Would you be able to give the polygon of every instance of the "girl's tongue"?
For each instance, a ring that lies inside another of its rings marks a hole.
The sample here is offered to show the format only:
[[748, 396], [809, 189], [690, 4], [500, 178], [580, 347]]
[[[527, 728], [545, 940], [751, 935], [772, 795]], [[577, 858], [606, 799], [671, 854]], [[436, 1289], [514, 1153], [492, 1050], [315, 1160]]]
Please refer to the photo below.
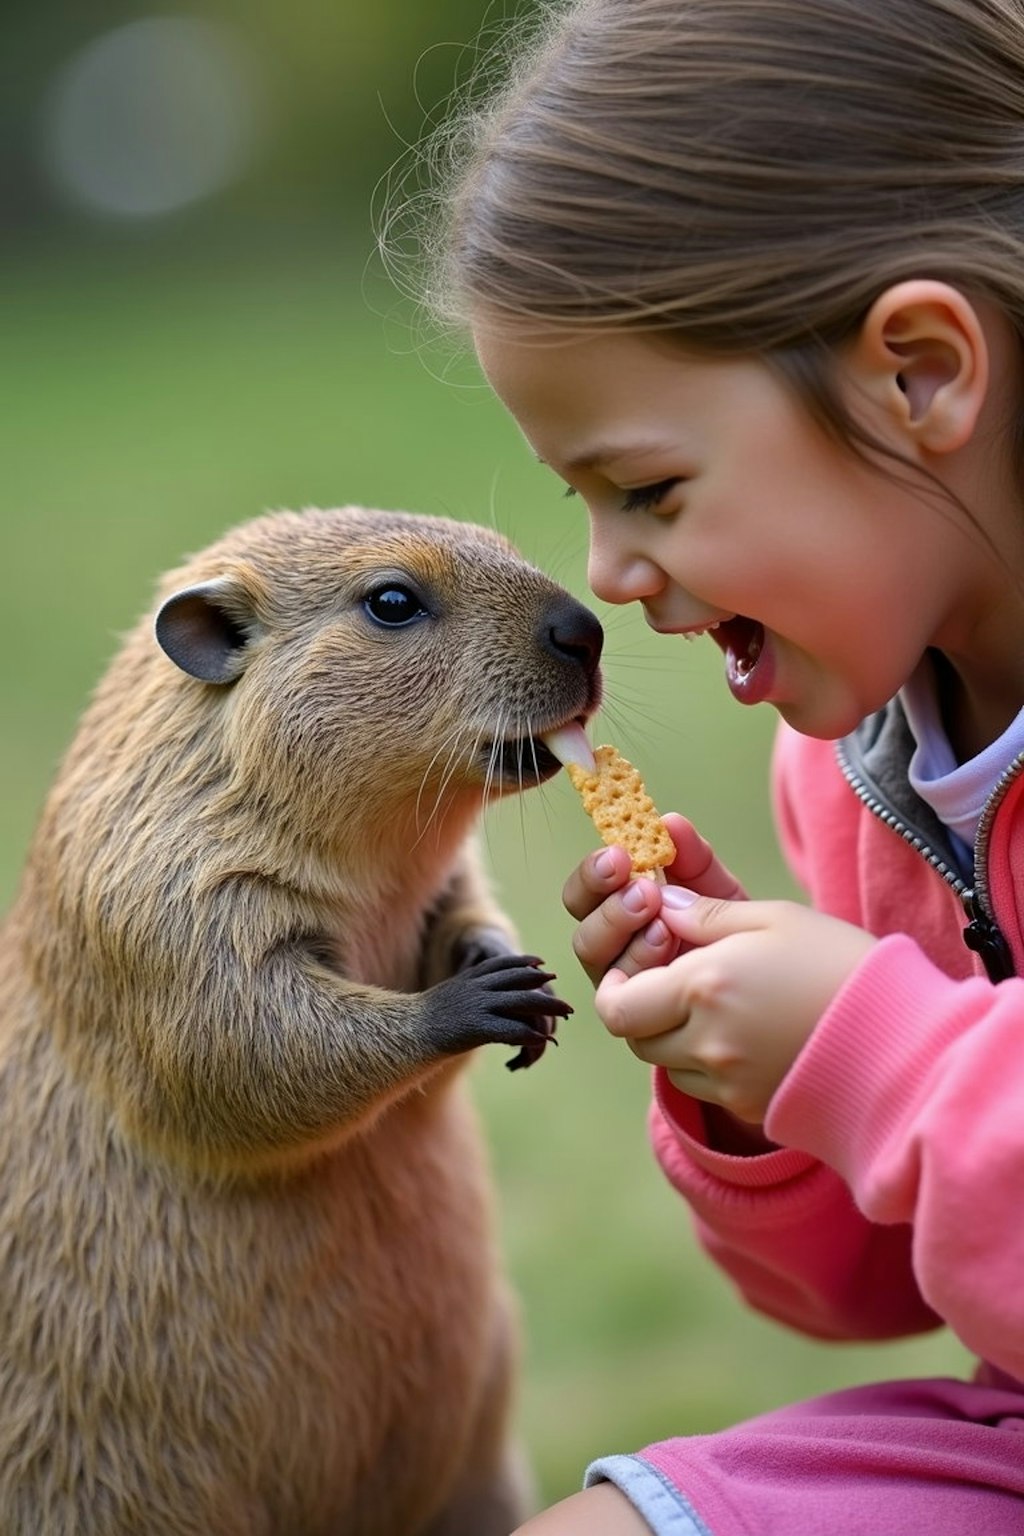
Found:
[[740, 615], [719, 624], [711, 633], [726, 657], [726, 678], [731, 692], [741, 702], [749, 704], [760, 702], [766, 697], [770, 687], [769, 664], [765, 652], [766, 640], [764, 626]]

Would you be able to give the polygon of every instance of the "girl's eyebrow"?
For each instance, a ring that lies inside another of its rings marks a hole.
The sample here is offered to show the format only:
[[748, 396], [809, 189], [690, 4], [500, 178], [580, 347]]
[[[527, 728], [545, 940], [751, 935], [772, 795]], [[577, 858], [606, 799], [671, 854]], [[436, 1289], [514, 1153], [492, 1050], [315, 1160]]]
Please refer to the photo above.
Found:
[[[589, 470], [598, 465], [637, 458], [660, 451], [656, 443], [625, 446], [621, 444], [607, 443], [598, 445], [565, 461], [565, 469], [570, 471]], [[538, 455], [537, 462], [543, 464], [548, 462]]]

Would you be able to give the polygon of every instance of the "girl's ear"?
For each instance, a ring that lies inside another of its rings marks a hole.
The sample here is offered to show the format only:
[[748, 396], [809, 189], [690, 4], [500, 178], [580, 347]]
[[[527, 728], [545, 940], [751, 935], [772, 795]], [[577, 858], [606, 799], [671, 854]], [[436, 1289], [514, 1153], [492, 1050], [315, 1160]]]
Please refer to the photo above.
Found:
[[893, 418], [896, 424], [919, 448], [934, 453], [948, 453], [961, 447], [970, 439], [984, 403], [989, 379], [989, 347], [976, 307], [958, 289], [937, 280], [913, 279], [891, 286], [872, 304], [853, 345], [849, 359], [858, 385]]

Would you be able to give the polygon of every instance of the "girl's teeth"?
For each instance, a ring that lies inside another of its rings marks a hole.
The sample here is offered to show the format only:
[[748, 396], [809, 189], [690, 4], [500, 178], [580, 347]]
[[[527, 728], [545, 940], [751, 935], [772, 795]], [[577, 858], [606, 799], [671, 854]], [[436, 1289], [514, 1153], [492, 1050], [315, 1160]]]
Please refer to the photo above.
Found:
[[683, 636], [688, 642], [696, 639], [708, 632], [719, 628], [721, 621], [712, 621], [714, 622], [700, 628], [682, 632]]

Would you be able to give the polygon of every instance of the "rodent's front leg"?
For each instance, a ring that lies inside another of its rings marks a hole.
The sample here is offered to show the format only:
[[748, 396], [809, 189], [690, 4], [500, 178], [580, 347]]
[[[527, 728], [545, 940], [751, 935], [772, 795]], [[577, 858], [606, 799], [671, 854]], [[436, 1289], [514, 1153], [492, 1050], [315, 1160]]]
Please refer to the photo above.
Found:
[[109, 1085], [134, 1134], [213, 1169], [254, 1168], [349, 1133], [405, 1093], [445, 1059], [495, 1041], [531, 1053], [544, 1049], [549, 1017], [572, 1011], [544, 989], [551, 978], [532, 956], [510, 955], [486, 957], [418, 993], [403, 993], [350, 981], [299, 942], [277, 946], [250, 971], [237, 965], [201, 976], [191, 1001], [188, 1030], [165, 1030], [154, 1040], [151, 1025], [156, 1009], [143, 1007], [136, 1017], [149, 1030], [138, 1051], [116, 1050], [106, 1060]]

